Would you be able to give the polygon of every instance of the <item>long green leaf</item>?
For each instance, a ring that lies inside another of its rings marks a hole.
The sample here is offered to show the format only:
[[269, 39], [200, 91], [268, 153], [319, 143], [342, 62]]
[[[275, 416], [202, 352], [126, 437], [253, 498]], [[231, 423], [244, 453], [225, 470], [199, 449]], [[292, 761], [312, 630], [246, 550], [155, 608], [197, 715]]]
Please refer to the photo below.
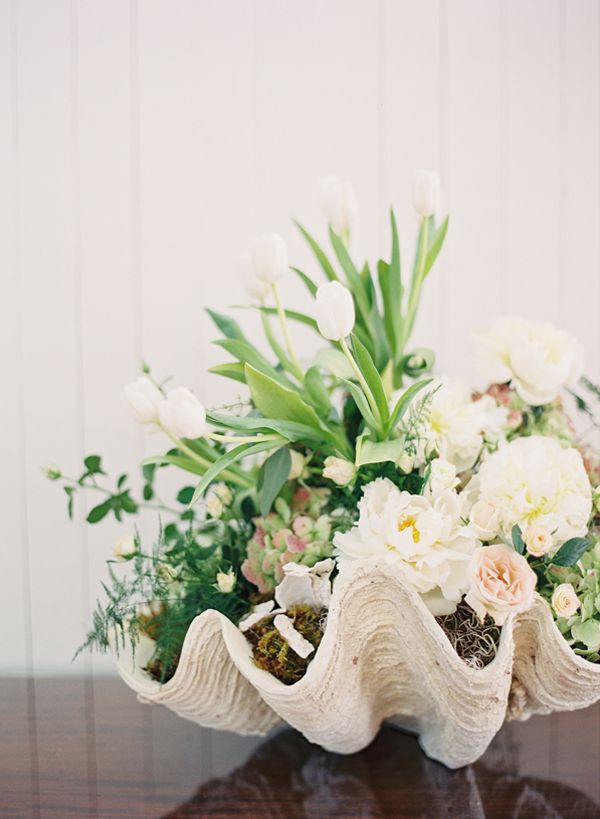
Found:
[[304, 284], [309, 292], [313, 297], [315, 296], [318, 288], [316, 284], [309, 276], [299, 269], [295, 267], [291, 267], [290, 269], [295, 272]]
[[435, 233], [427, 251], [424, 270], [424, 276], [427, 276], [436, 260], [443, 245], [447, 231], [449, 219], [447, 215], [445, 219]]
[[565, 542], [551, 559], [551, 563], [558, 566], [567, 567], [575, 565], [588, 548], [591, 546], [591, 542], [587, 538], [575, 537]]
[[[305, 324], [316, 331], [318, 331], [317, 321], [312, 317], [298, 311], [287, 309], [283, 311], [288, 319]], [[277, 308], [260, 305], [232, 305], [232, 309], [255, 309], [266, 315], [277, 315]]]
[[309, 403], [314, 407], [321, 417], [326, 418], [331, 410], [331, 401], [329, 392], [324, 382], [318, 367], [312, 366], [306, 373], [304, 384], [304, 394]]
[[342, 379], [342, 382], [347, 388], [351, 394], [361, 414], [367, 425], [374, 433], [378, 433], [378, 423], [370, 408], [369, 404], [362, 390], [354, 383], [348, 380]]
[[350, 289], [354, 296], [365, 323], [367, 323], [369, 312], [369, 307], [366, 289], [360, 275], [349, 254], [343, 241], [330, 226], [329, 231], [330, 240], [337, 258], [346, 276], [347, 282]]
[[244, 365], [239, 362], [228, 362], [210, 367], [208, 371], [213, 374], [220, 375], [245, 384], [245, 380]]
[[337, 281], [338, 277], [325, 252], [311, 235], [298, 221], [294, 220], [296, 225], [309, 245], [322, 268], [327, 278], [331, 281]]
[[211, 462], [207, 460], [205, 467], [196, 462], [189, 459], [184, 456], [170, 455], [165, 454], [161, 456], [154, 456], [147, 458], [141, 462], [141, 466], [152, 465], [172, 465], [194, 474], [201, 475], [211, 466]]
[[383, 424], [386, 424], [389, 418], [389, 408], [384, 386], [380, 375], [367, 349], [360, 341], [357, 337], [353, 335], [352, 340], [353, 351], [358, 365], [371, 391], [380, 414], [381, 419]]
[[238, 323], [233, 319], [225, 315], [216, 312], [207, 308], [206, 311], [215, 324], [227, 338], [234, 339], [248, 343], [246, 338]]
[[368, 438], [362, 440], [360, 448], [357, 448], [356, 459], [356, 467], [368, 464], [375, 463], [391, 462], [396, 463], [406, 448], [406, 442], [402, 438], [379, 442], [372, 442]]
[[233, 339], [220, 339], [213, 342], [224, 349], [244, 365], [249, 364], [254, 368], [268, 375], [275, 380], [289, 387], [294, 388], [294, 386], [284, 374], [278, 371], [249, 343]]
[[254, 404], [265, 418], [275, 418], [300, 423], [316, 429], [321, 429], [319, 418], [312, 407], [305, 403], [297, 392], [283, 386], [277, 381], [247, 363], [246, 368], [246, 381], [249, 387]]
[[247, 432], [278, 433], [291, 442], [303, 441], [302, 442], [322, 443], [323, 437], [323, 431], [304, 424], [280, 419], [264, 418], [260, 416], [249, 415], [245, 416], [231, 416], [213, 412], [207, 414], [208, 421], [215, 426], [239, 432]]
[[424, 379], [410, 386], [399, 398], [392, 412], [387, 425], [388, 432], [395, 428], [402, 418], [411, 403], [417, 394], [425, 387], [432, 382], [432, 379]]
[[282, 447], [269, 456], [262, 469], [262, 479], [260, 493], [260, 512], [262, 517], [266, 517], [269, 513], [273, 503], [288, 479], [291, 467], [291, 455], [288, 447]]
[[220, 475], [232, 464], [246, 457], [279, 447], [285, 440], [281, 438], [277, 440], [272, 439], [255, 443], [250, 445], [246, 444], [242, 444], [228, 451], [206, 471], [196, 488], [189, 506], [194, 505], [204, 493], [211, 483]]

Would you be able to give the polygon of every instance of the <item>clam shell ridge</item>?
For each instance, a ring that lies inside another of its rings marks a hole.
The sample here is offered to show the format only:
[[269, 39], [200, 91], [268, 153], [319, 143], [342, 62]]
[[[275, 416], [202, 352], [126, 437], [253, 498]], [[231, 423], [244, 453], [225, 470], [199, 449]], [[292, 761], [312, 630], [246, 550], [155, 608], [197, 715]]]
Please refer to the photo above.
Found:
[[395, 567], [371, 559], [343, 565], [334, 587], [326, 631], [320, 646], [303, 679], [289, 687], [253, 664], [250, 646], [241, 632], [227, 619], [215, 611], [206, 611], [192, 622], [184, 643], [181, 659], [173, 679], [161, 686], [142, 671], [151, 651], [151, 643], [139, 645], [134, 658], [127, 647], [118, 654], [117, 665], [122, 678], [146, 702], [164, 704], [183, 717], [206, 726], [248, 734], [263, 734], [282, 720], [303, 733], [308, 740], [338, 753], [353, 753], [369, 745], [385, 719], [418, 734], [425, 753], [453, 768], [468, 764], [480, 756], [504, 721], [511, 679], [513, 648], [512, 623], [504, 627], [497, 658], [483, 670], [469, 668], [457, 655], [425, 605]]

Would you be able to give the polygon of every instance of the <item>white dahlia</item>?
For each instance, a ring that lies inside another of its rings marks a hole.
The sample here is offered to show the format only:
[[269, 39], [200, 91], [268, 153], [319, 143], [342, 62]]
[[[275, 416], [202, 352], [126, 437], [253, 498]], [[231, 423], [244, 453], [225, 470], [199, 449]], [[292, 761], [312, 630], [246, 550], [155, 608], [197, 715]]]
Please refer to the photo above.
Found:
[[565, 541], [573, 537], [586, 535], [592, 507], [592, 491], [580, 453], [572, 448], [564, 448], [554, 439], [541, 436], [519, 438], [502, 446], [483, 463], [471, 487], [479, 491], [469, 493], [478, 502], [483, 502], [496, 510], [498, 527], [506, 538], [510, 538], [512, 527], [517, 523], [525, 533], [533, 523], [552, 534], [552, 552]]
[[581, 345], [572, 337], [549, 323], [531, 322], [519, 318], [507, 317], [497, 319], [487, 331], [475, 335], [475, 356], [482, 376], [492, 383], [511, 383], [521, 398], [527, 403], [535, 406], [549, 403], [555, 399], [563, 387], [575, 385], [583, 370], [583, 351]]
[[402, 492], [388, 479], [380, 478], [367, 485], [359, 505], [359, 521], [349, 532], [336, 534], [333, 540], [339, 562], [378, 556], [400, 567], [406, 577], [423, 598], [434, 615], [452, 613], [469, 585], [467, 574], [470, 557], [478, 543], [473, 537], [467, 536], [461, 518], [461, 501], [454, 491], [446, 491], [435, 497], [426, 497]]

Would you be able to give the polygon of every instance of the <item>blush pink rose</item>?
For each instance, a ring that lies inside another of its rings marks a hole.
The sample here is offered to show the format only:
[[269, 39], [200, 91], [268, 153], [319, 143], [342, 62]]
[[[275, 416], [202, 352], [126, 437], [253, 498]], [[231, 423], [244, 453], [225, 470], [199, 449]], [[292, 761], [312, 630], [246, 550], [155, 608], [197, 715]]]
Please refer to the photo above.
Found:
[[494, 544], [477, 549], [473, 554], [469, 568], [470, 587], [465, 600], [475, 611], [482, 621], [488, 613], [498, 625], [503, 625], [511, 614], [522, 613], [532, 606], [537, 578], [524, 557], [505, 545]]

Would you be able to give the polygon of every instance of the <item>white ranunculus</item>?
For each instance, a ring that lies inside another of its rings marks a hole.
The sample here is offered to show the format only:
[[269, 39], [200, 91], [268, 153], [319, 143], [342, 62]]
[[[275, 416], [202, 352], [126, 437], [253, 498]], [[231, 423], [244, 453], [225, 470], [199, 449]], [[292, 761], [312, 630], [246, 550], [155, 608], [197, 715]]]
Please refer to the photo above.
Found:
[[517, 523], [524, 532], [534, 524], [552, 534], [552, 552], [566, 540], [586, 534], [592, 507], [591, 487], [580, 453], [572, 448], [564, 448], [554, 439], [541, 436], [519, 438], [504, 444], [481, 465], [477, 478], [479, 488], [477, 500], [493, 504], [498, 510], [500, 531], [510, 541], [512, 528]]
[[260, 235], [254, 239], [252, 245], [252, 260], [255, 278], [269, 285], [275, 284], [288, 270], [288, 258], [286, 245], [282, 237], [275, 233]]
[[270, 284], [256, 276], [252, 259], [251, 254], [245, 254], [239, 257], [238, 266], [242, 280], [249, 297], [257, 302], [262, 303], [270, 292]]
[[475, 335], [475, 356], [482, 376], [492, 383], [510, 383], [525, 402], [534, 406], [546, 404], [554, 400], [562, 388], [575, 385], [583, 372], [583, 351], [581, 345], [571, 336], [548, 323], [530, 322], [519, 318], [507, 317], [496, 320], [487, 331]]
[[274, 595], [277, 603], [282, 609], [286, 610], [295, 605], [306, 605], [318, 610], [329, 608], [331, 597], [331, 585], [330, 576], [335, 564], [332, 559], [324, 559], [311, 567], [293, 562], [285, 564], [283, 568], [284, 577], [280, 584], [276, 587]]
[[159, 407], [159, 417], [161, 425], [172, 435], [176, 437], [193, 439], [202, 437], [206, 431], [206, 413], [204, 407], [192, 392], [186, 388], [180, 387], [169, 391]]
[[440, 181], [437, 173], [423, 170], [418, 170], [414, 172], [413, 181], [413, 207], [418, 214], [423, 217], [428, 217], [435, 214], [439, 208], [440, 200]]
[[330, 456], [325, 459], [324, 465], [323, 476], [340, 486], [344, 486], [351, 482], [354, 478], [356, 473], [355, 465], [351, 462], [345, 459], [333, 456]]
[[498, 408], [493, 400], [487, 401], [482, 399], [473, 402], [470, 388], [461, 379], [439, 381], [431, 386], [434, 392], [419, 432], [420, 442], [417, 454], [417, 465], [423, 465], [429, 458], [432, 453], [454, 464], [459, 473], [472, 468], [479, 456], [485, 440], [492, 440], [496, 442], [502, 438], [502, 420], [506, 421], [507, 413], [504, 408]]
[[321, 201], [321, 208], [328, 222], [337, 234], [347, 233], [351, 230], [357, 214], [357, 201], [354, 189], [351, 183], [336, 176], [332, 175], [322, 179], [320, 183]]
[[422, 596], [434, 614], [451, 613], [468, 587], [467, 569], [470, 556], [479, 543], [466, 531], [461, 519], [461, 503], [456, 493], [448, 490], [435, 498], [413, 495], [401, 491], [388, 479], [380, 478], [367, 485], [359, 504], [359, 520], [349, 532], [336, 534], [333, 540], [339, 562], [377, 556], [399, 567], [407, 579]]
[[115, 543], [113, 547], [113, 555], [116, 560], [120, 562], [129, 560], [137, 553], [137, 545], [135, 536], [132, 534], [127, 534], [120, 537]]
[[120, 395], [121, 400], [136, 421], [147, 426], [152, 426], [157, 422], [159, 417], [158, 408], [164, 397], [161, 391], [148, 376], [142, 375], [125, 386]]
[[563, 583], [556, 587], [553, 593], [551, 601], [555, 613], [560, 617], [571, 617], [577, 612], [581, 605], [580, 601], [572, 584], [568, 583]]
[[315, 304], [316, 317], [319, 331], [324, 338], [334, 341], [339, 341], [347, 337], [352, 331], [355, 321], [355, 311], [354, 302], [350, 291], [341, 284], [336, 281], [321, 285], [317, 290]]
[[227, 594], [232, 592], [236, 584], [236, 577], [234, 572], [231, 570], [227, 572], [218, 571], [216, 575], [216, 586], [221, 593]]

